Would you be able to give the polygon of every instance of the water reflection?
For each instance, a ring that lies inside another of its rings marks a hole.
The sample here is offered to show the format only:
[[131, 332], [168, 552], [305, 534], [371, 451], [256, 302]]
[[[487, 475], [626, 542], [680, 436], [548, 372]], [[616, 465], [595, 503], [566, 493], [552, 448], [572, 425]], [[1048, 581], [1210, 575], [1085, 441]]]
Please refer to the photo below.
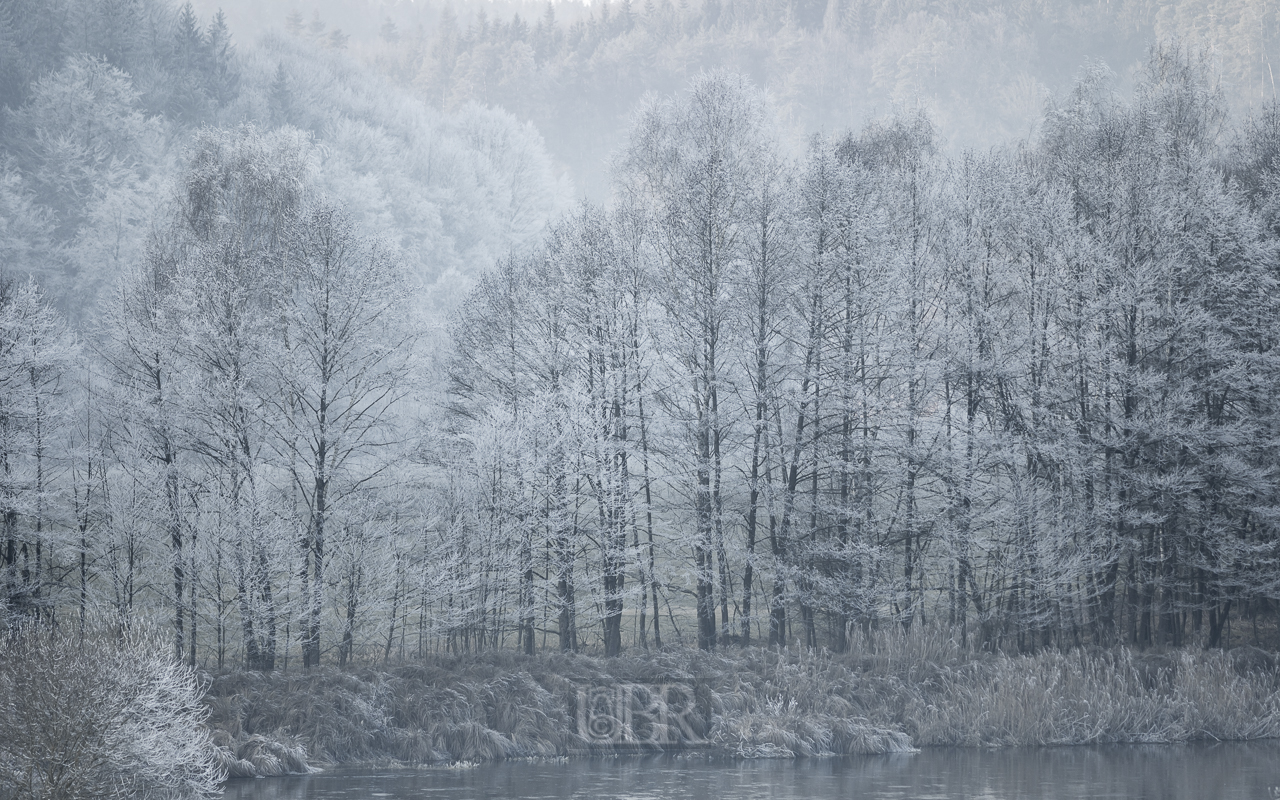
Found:
[[1010, 800], [1028, 798], [1067, 800], [1123, 798], [1130, 800], [1241, 800], [1273, 797], [1272, 787], [1280, 787], [1280, 741], [1244, 743], [982, 750], [962, 749], [928, 749], [916, 754], [799, 761], [724, 761], [695, 756], [664, 756], [579, 759], [557, 763], [500, 763], [467, 769], [373, 770], [333, 770], [316, 776], [229, 782], [224, 797], [229, 800], [331, 800], [433, 798], [487, 800], [496, 798], [610, 800], [836, 800]]

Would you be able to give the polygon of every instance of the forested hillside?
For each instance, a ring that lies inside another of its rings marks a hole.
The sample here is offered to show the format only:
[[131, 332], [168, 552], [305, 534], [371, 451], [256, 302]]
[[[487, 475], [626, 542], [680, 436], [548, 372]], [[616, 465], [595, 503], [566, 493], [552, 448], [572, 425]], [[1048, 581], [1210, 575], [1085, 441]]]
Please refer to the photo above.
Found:
[[599, 0], [589, 3], [473, 0], [340, 0], [275, 5], [239, 0], [200, 0], [211, 13], [219, 7], [256, 28], [285, 27], [299, 37], [344, 47], [434, 105], [453, 110], [472, 102], [498, 106], [535, 124], [579, 188], [599, 203], [607, 199], [609, 155], [624, 144], [632, 111], [646, 92], [673, 93], [704, 69], [727, 68], [746, 74], [767, 92], [778, 109], [785, 146], [796, 155], [811, 132], [832, 135], [899, 110], [924, 109], [935, 122], [939, 144], [949, 150], [987, 147], [1030, 134], [1041, 121], [1047, 100], [1068, 92], [1086, 64], [1104, 60], [1128, 91], [1151, 43], [1175, 39], [1209, 52], [1229, 106], [1237, 112], [1274, 97], [1276, 63], [1280, 58], [1280, 14], [1274, 4], [1249, 0], [1008, 0], [972, 2], [965, 0]]
[[464, 104], [447, 114], [422, 103], [350, 59], [315, 44], [277, 36], [239, 43], [220, 13], [201, 20], [190, 8], [156, 0], [8, 0], [0, 8], [0, 67], [3, 114], [0, 118], [0, 204], [6, 223], [0, 234], [0, 250], [15, 275], [36, 274], [44, 292], [75, 320], [95, 308], [125, 266], [141, 257], [154, 214], [171, 199], [193, 137], [201, 130], [251, 126], [260, 133], [290, 126], [308, 134], [317, 189], [347, 207], [368, 234], [384, 237], [398, 248], [414, 279], [429, 286], [438, 282], [442, 301], [492, 259], [533, 235], [571, 196], [568, 187], [554, 179], [538, 133], [501, 111]]
[[[1172, 41], [1150, 49], [1132, 77], [1099, 64], [1034, 62], [1079, 77], [1051, 100], [1034, 88], [1035, 133], [974, 151], [955, 146], [989, 122], [953, 61], [927, 61], [954, 83], [889, 83], [925, 103], [836, 130], [887, 95], [881, 65], [915, 63], [889, 44], [913, 25], [963, 19], [987, 32], [1033, 30], [1027, 54], [1105, 24], [1122, 57], [1146, 31], [1201, 15], [1118, 4], [1105, 14], [1004, 9], [1009, 28], [959, 6], [942, 10], [829, 6], [565, 7], [532, 23], [431, 14], [439, 29], [396, 27], [392, 5], [368, 41], [297, 13], [257, 40], [243, 41], [226, 19], [149, 0], [0, 0], [3, 171], [0, 183], [0, 607], [7, 622], [109, 627], [159, 621], [190, 664], [263, 670], [494, 648], [596, 650], [612, 656], [631, 646], [790, 644], [848, 650], [862, 633], [938, 627], [961, 648], [1276, 643], [1280, 576], [1277, 527], [1280, 119], [1274, 100], [1252, 106], [1276, 21], [1232, 11], [1237, 39], [1215, 52]], [[586, 173], [611, 152], [602, 203], [574, 206], [564, 166]], [[467, 72], [485, 57], [503, 72]], [[1000, 92], [1000, 72], [973, 90]]]

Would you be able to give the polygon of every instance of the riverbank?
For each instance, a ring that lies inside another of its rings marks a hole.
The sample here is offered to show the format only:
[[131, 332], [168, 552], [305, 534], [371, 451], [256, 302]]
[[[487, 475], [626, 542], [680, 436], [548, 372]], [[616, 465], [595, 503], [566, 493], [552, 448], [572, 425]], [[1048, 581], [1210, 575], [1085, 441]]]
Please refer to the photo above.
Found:
[[700, 748], [738, 757], [786, 757], [893, 752], [934, 745], [1007, 746], [1280, 738], [1280, 672], [1275, 655], [1258, 650], [1139, 652], [1122, 649], [1007, 655], [974, 654], [942, 639], [886, 637], [873, 650], [845, 655], [755, 648], [708, 653], [696, 651], [633, 652], [617, 658], [555, 653], [525, 656], [503, 651], [433, 658], [385, 667], [263, 674], [237, 671], [212, 677], [207, 699], [215, 739], [240, 763], [231, 774], [273, 774], [256, 766], [295, 771], [314, 763], [449, 763], [641, 750]]

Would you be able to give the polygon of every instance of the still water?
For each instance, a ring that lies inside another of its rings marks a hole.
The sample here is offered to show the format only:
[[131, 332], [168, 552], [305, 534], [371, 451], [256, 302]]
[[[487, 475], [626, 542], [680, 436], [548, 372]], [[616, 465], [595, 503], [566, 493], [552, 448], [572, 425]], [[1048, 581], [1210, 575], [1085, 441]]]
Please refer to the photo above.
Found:
[[1246, 743], [1075, 747], [990, 750], [935, 748], [912, 754], [849, 757], [834, 759], [733, 761], [671, 755], [576, 759], [558, 762], [508, 762], [468, 768], [434, 768], [414, 770], [334, 769], [313, 776], [233, 781], [226, 786], [225, 800], [401, 800], [414, 799], [485, 800], [501, 798], [607, 800], [856, 800], [1022, 800], [1030, 797], [1063, 800], [1118, 798], [1150, 800], [1269, 800], [1280, 795], [1280, 742], [1280, 741]]

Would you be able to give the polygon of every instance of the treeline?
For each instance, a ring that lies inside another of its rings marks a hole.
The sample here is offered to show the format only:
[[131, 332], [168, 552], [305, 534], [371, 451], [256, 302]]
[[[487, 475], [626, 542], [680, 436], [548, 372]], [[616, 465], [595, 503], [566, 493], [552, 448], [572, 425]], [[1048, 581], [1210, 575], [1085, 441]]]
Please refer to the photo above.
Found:
[[[103, 615], [126, 628], [166, 601], [177, 653], [197, 663], [197, 626], [207, 619], [217, 663], [224, 661], [232, 613], [239, 620], [239, 649], [249, 668], [272, 669], [279, 635], [300, 631], [304, 664], [319, 663], [319, 629], [335, 509], [348, 508], [342, 526], [377, 524], [381, 499], [369, 491], [399, 453], [392, 408], [405, 397], [411, 378], [407, 364], [414, 354], [407, 274], [391, 247], [359, 233], [347, 214], [315, 194], [308, 171], [312, 147], [296, 129], [264, 134], [244, 128], [198, 136], [170, 211], [156, 220], [144, 257], [120, 278], [89, 353], [79, 349], [32, 283], [4, 282], [4, 540], [4, 613], [16, 623], [66, 615], [78, 625]], [[287, 591], [301, 605], [286, 619], [276, 609]], [[77, 386], [76, 356], [90, 356], [83, 386]], [[295, 547], [296, 565], [280, 552]]]
[[[387, 467], [405, 452], [421, 397], [406, 402], [404, 386], [417, 385], [411, 343], [443, 326], [430, 320], [433, 306], [450, 306], [486, 262], [538, 234], [565, 196], [535, 131], [500, 110], [471, 106], [448, 114], [432, 110], [330, 48], [271, 36], [252, 46], [236, 45], [221, 14], [202, 21], [189, 7], [148, 0], [2, 0], [0, 9], [0, 354], [0, 615], [8, 624], [34, 620], [78, 628], [161, 620], [174, 631], [177, 652], [190, 662], [221, 663], [229, 656], [269, 669], [278, 641], [294, 642], [315, 613], [328, 626], [324, 565], [335, 547], [319, 531], [381, 524], [367, 499], [413, 479]], [[313, 436], [296, 426], [306, 418], [324, 428]], [[326, 517], [344, 508], [341, 525]]]
[[1277, 151], [1280, 121], [1274, 106], [1231, 131], [1206, 63], [1174, 47], [1154, 49], [1132, 101], [1120, 101], [1105, 70], [1094, 69], [1046, 115], [1039, 139], [986, 153], [942, 157], [927, 117], [902, 117], [833, 139], [816, 137], [798, 162], [781, 156], [762, 97], [744, 78], [720, 72], [700, 77], [686, 93], [644, 105], [615, 164], [614, 201], [607, 209], [587, 207], [555, 226], [540, 250], [502, 262], [468, 299], [455, 330], [451, 410], [454, 436], [440, 532], [449, 587], [431, 614], [446, 623], [451, 646], [579, 647], [592, 640], [616, 654], [624, 642], [789, 643], [845, 649], [856, 629], [940, 624], [970, 646], [1028, 650], [1043, 646], [1224, 644], [1228, 622], [1242, 613], [1273, 626], [1278, 572], [1276, 528]]

